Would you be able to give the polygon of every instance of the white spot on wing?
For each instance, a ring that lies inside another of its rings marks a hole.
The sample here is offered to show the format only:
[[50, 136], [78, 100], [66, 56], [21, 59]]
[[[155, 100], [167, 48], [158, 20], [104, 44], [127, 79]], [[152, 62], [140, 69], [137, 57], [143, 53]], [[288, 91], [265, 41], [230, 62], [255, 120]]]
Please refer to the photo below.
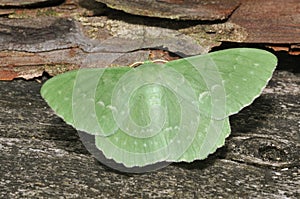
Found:
[[204, 100], [201, 100], [210, 94], [208, 93], [210, 92], [206, 91], [202, 93], [200, 93], [199, 97], [199, 101], [201, 102]]
[[168, 127], [164, 130], [169, 131], [173, 130], [172, 129], [172, 127]]
[[109, 105], [105, 107], [107, 107], [107, 108], [113, 111], [117, 112], [117, 111], [116, 107], [112, 106], [113, 105]]
[[105, 106], [105, 105], [103, 101], [98, 101], [97, 104], [103, 107]]

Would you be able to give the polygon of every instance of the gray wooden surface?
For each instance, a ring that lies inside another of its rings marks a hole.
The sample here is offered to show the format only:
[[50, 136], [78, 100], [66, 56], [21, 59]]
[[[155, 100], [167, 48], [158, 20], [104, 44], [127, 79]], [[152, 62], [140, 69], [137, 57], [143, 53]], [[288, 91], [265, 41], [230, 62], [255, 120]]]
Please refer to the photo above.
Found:
[[272, 79], [262, 95], [250, 106], [246, 108], [238, 114], [230, 118], [232, 125], [232, 135], [226, 140], [226, 145], [204, 161], [196, 161], [190, 164], [173, 164], [156, 172], [141, 174], [125, 174], [111, 170], [95, 160], [86, 150], [79, 139], [76, 131], [58, 118], [41, 98], [39, 92], [41, 84], [35, 81], [16, 80], [8, 82], [0, 80], [0, 198], [152, 198], [156, 197], [161, 198], [300, 198], [299, 139], [300, 117], [300, 74], [283, 71], [276, 71]]

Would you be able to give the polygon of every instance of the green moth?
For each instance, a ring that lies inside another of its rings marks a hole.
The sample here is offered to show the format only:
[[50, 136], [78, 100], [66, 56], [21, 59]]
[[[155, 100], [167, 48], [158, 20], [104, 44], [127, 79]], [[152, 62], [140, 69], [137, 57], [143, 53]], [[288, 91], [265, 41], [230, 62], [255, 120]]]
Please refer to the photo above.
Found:
[[244, 107], [252, 103], [254, 99], [258, 97], [270, 79], [277, 63], [276, 57], [272, 54], [263, 50], [247, 48], [234, 48], [176, 60], [163, 64], [159, 64], [148, 61], [136, 68], [127, 67], [107, 68], [84, 68], [59, 75], [48, 80], [41, 89], [41, 95], [58, 116], [78, 130], [94, 136], [94, 145], [108, 158], [129, 168], [146, 166], [161, 162], [191, 162], [195, 160], [204, 159], [218, 148], [224, 145], [225, 139], [230, 133], [229, 116], [238, 112]]

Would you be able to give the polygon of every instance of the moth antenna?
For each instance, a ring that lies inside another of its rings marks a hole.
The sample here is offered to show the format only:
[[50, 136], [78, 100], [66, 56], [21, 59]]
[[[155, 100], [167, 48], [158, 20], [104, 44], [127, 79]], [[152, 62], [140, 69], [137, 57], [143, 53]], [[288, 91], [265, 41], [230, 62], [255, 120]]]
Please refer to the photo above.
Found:
[[143, 64], [145, 62], [134, 62], [133, 64], [129, 65], [129, 67], [134, 68], [138, 66], [139, 65]]
[[156, 63], [161, 63], [159, 62], [166, 63], [169, 61], [161, 59], [157, 59], [152, 61], [152, 62]]
[[[150, 62], [157, 63], [166, 63], [169, 61], [161, 59], [157, 59]], [[130, 65], [128, 66], [130, 67], [134, 67], [132, 68], [138, 67], [136, 66], [146, 63], [144, 62], [136, 62]]]

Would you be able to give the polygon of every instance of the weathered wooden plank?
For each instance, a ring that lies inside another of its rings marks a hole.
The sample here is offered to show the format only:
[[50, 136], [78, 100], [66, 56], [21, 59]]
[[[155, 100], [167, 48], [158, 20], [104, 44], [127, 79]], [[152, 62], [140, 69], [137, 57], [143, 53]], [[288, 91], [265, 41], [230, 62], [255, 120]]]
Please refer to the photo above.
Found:
[[158, 17], [162, 18], [198, 20], [224, 20], [237, 8], [239, 4], [239, 0], [216, 0], [218, 1], [204, 0], [200, 1], [196, 0], [141, 0], [126, 0], [122, 1], [110, 0], [96, 0], [106, 4], [110, 7], [115, 9], [122, 10], [128, 13], [145, 16]]
[[[111, 20], [106, 17], [101, 17], [85, 19], [81, 21], [83, 26], [88, 26], [87, 30], [82, 28], [80, 24], [76, 20], [68, 18], [46, 17], [36, 17], [38, 18], [12, 19], [0, 18], [0, 50], [9, 50], [31, 52], [42, 52], [77, 47], [81, 48], [87, 52], [126, 52], [133, 51], [145, 48], [165, 48], [171, 51], [186, 54], [191, 54], [200, 53], [204, 49], [191, 38], [175, 30], [164, 28], [141, 25], [130, 24], [119, 20]], [[96, 29], [92, 34], [89, 29], [91, 26]]]
[[60, 0], [0, 0], [0, 6], [7, 7], [12, 6], [16, 7], [20, 7], [36, 5], [53, 5], [53, 3], [63, 2]]
[[[112, 20], [105, 17], [91, 18], [82, 22], [86, 26], [82, 28], [79, 23], [74, 20], [66, 18], [43, 17], [32, 19], [0, 19], [0, 80], [10, 80], [14, 78], [20, 77], [28, 79], [40, 76], [44, 70], [53, 75], [72, 69], [82, 67], [104, 67], [120, 65], [127, 65], [139, 61], [144, 61], [148, 59], [150, 51], [145, 49], [164, 49], [175, 53], [179, 56], [185, 56], [191, 54], [198, 54], [209, 51], [209, 48], [204, 49], [194, 39], [175, 30], [157, 27], [149, 27], [142, 25], [135, 25], [120, 21]], [[94, 31], [96, 27], [96, 32], [90, 33], [90, 26]]]
[[76, 47], [81, 42], [80, 37], [80, 33], [77, 28], [74, 20], [65, 18], [41, 17], [43, 18], [27, 19], [12, 19], [0, 18], [0, 50], [9, 50], [31, 52], [38, 52], [55, 50]]
[[[203, 23], [197, 24], [189, 22], [152, 19], [123, 14], [117, 18], [118, 13], [111, 10], [107, 11], [108, 17], [78, 17], [74, 19], [71, 13], [64, 10], [71, 9], [80, 16], [86, 12], [82, 7], [104, 10], [96, 1], [82, 3], [71, 0], [59, 6], [49, 8], [12, 10], [15, 14], [10, 14], [9, 10], [1, 10], [9, 14], [9, 17], [25, 19], [16, 19], [0, 18], [0, 47], [2, 60], [0, 60], [0, 76], [3, 81], [19, 77], [30, 78], [40, 76], [46, 67], [48, 73], [55, 75], [57, 66], [61, 66], [61, 72], [74, 68], [83, 67], [82, 63], [88, 63], [92, 66], [102, 63], [97, 67], [110, 66], [109, 61], [121, 53], [126, 57], [131, 57], [130, 64], [137, 61], [143, 61], [146, 56], [136, 57], [131, 53], [142, 49], [153, 48], [164, 49], [180, 55], [188, 55], [204, 53], [225, 41], [245, 43], [263, 43], [276, 50], [284, 50], [296, 55], [299, 54], [300, 33], [299, 35], [299, 19], [296, 8], [297, 0], [290, 0], [286, 2], [273, 0], [259, 1], [242, 0], [240, 5], [226, 23]], [[64, 18], [54, 17], [36, 17], [42, 13], [49, 13], [54, 16], [64, 16]], [[185, 1], [176, 1], [175, 5], [190, 4]], [[126, 62], [113, 62], [123, 65], [128, 64], [129, 58], [125, 58]], [[154, 5], [165, 4], [169, 6], [171, 1], [164, 1]], [[62, 56], [51, 56], [60, 53]], [[19, 59], [24, 58], [24, 63]], [[49, 66], [53, 66], [52, 72]]]
[[299, 122], [300, 104], [299, 75], [283, 71], [277, 71], [274, 75], [269, 85], [261, 96], [253, 104], [230, 119], [232, 124], [232, 135], [227, 139], [226, 144], [208, 159], [203, 161], [196, 161], [190, 164], [173, 164], [156, 172], [137, 175], [123, 174], [110, 170], [93, 159], [80, 142], [76, 130], [66, 124], [54, 114], [40, 96], [39, 91], [41, 84], [34, 81], [17, 80], [13, 81], [0, 81], [0, 177], [0, 198], [55, 198], [62, 195], [68, 198], [148, 198], [152, 197], [165, 198], [277, 198], [299, 198], [300, 194], [298, 187], [300, 179], [299, 156]]
[[[281, 44], [300, 43], [300, 20], [298, 7], [300, 2], [297, 0], [279, 1], [281, 0], [268, 0], [264, 1], [254, 0], [226, 1], [186, 1], [182, 0], [146, 1], [145, 2], [132, 0], [121, 1], [109, 0], [97, 0], [107, 4], [112, 8], [124, 10], [129, 13], [141, 15], [150, 16], [169, 18], [208, 20], [219, 20], [229, 17], [229, 21], [245, 29], [246, 35], [244, 42], [253, 43], [279, 43]], [[221, 17], [222, 13], [227, 13]], [[198, 18], [194, 16], [198, 14]], [[223, 31], [219, 29], [218, 31]]]
[[126, 66], [132, 64], [132, 60], [136, 60], [141, 61], [147, 60], [150, 54], [150, 50], [143, 50], [125, 53], [121, 53], [115, 52], [109, 53], [98, 52], [92, 53], [88, 53], [79, 48], [71, 48], [67, 49], [56, 50], [47, 52], [38, 52], [34, 53], [13, 51], [0, 51], [0, 80], [11, 80], [15, 78], [19, 78], [30, 79], [41, 76], [45, 72], [52, 76], [71, 70], [77, 69], [81, 67], [87, 68], [88, 67], [97, 67], [104, 68], [110, 66], [122, 65]]
[[299, 0], [288, 0], [284, 1], [278, 0], [266, 0], [262, 1], [258, 0], [242, 0], [241, 5], [232, 15], [228, 21], [238, 25], [245, 29], [247, 35], [243, 41], [243, 42], [254, 43], [261, 43], [284, 44], [291, 44], [300, 43], [300, 21]]

